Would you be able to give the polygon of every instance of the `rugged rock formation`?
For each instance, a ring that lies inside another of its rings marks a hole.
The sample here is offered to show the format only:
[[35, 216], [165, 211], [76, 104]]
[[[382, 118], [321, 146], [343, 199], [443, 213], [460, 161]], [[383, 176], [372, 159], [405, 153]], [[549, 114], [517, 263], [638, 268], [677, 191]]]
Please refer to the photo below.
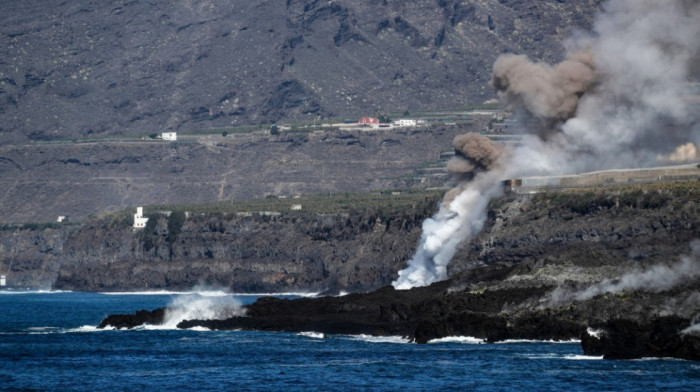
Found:
[[586, 355], [603, 355], [605, 359], [626, 359], [660, 357], [670, 357], [700, 361], [700, 333], [683, 333], [682, 329], [692, 324], [690, 320], [672, 316], [666, 316], [649, 320], [637, 321], [626, 319], [613, 319], [602, 325], [600, 330], [596, 331], [595, 336], [587, 331], [582, 337], [582, 347]]
[[700, 194], [700, 186], [696, 181], [669, 187], [660, 186], [643, 189], [612, 189], [603, 192], [587, 191], [541, 194], [530, 197], [503, 197], [491, 203], [487, 224], [480, 234], [457, 255], [449, 267], [451, 275], [475, 265], [492, 264], [498, 262], [514, 263], [557, 264], [587, 268], [593, 276], [571, 276], [562, 274], [554, 268], [540, 277], [549, 284], [558, 284], [568, 280], [598, 281], [604, 277], [606, 270], [623, 270], [630, 266], [642, 267], [669, 261], [688, 251], [688, 245], [693, 239], [700, 238], [700, 205], [697, 201]]
[[111, 315], [106, 318], [99, 324], [97, 328], [102, 329], [110, 327], [121, 329], [128, 328], [128, 329], [137, 327], [143, 325], [158, 325], [163, 323], [166, 310], [166, 308], [160, 308], [152, 311], [142, 310], [132, 314]]
[[491, 342], [509, 339], [582, 339], [585, 353], [612, 359], [667, 356], [698, 360], [698, 333], [694, 318], [700, 313], [699, 232], [698, 194], [700, 183], [681, 183], [674, 185], [649, 186], [644, 190], [620, 190], [537, 195], [533, 197], [508, 196], [492, 202], [488, 225], [475, 242], [463, 249], [448, 281], [406, 291], [398, 291], [389, 286], [373, 292], [334, 297], [290, 300], [265, 298], [245, 307], [245, 315], [221, 320], [184, 320], [178, 326], [182, 328], [201, 326], [213, 329], [248, 329], [407, 336], [419, 344], [446, 336], [473, 336]]
[[388, 284], [414, 250], [419, 237], [422, 220], [431, 213], [438, 201], [430, 197], [399, 213], [389, 215], [382, 211], [354, 212], [347, 214], [318, 214], [304, 211], [274, 215], [254, 213], [247, 215], [194, 214], [174, 228], [171, 217], [154, 213], [145, 230], [134, 233], [127, 216], [123, 221], [118, 218], [91, 221], [70, 236], [64, 246], [64, 261], [53, 288], [86, 291], [114, 291], [148, 289], [190, 289], [195, 286], [223, 287], [235, 292], [355, 291], [372, 289]]
[[63, 247], [67, 237], [78, 227], [70, 226], [43, 227], [45, 225], [29, 225], [23, 228], [3, 227], [0, 231], [0, 274], [6, 275], [7, 288], [24, 289], [28, 288], [49, 290], [55, 282], [60, 267], [62, 263]]
[[219, 3], [201, 0], [176, 3], [165, 1], [94, 2], [89, 4], [36, 0], [1, 3], [0, 8], [0, 145], [9, 142], [174, 131], [187, 131], [243, 124], [256, 124], [295, 119], [309, 121], [315, 118], [475, 105], [495, 96], [488, 86], [492, 64], [498, 54], [505, 52], [525, 53], [536, 59], [551, 62], [562, 57], [562, 41], [574, 30], [589, 27], [600, 0], [540, 2], [516, 0], [503, 1], [425, 0], [408, 2], [396, 0], [361, 2], [346, 0], [274, 0], [252, 4], [247, 0]]
[[[306, 298], [291, 300], [266, 297], [245, 307], [245, 315], [221, 320], [182, 320], [177, 328], [205, 327], [214, 330], [246, 329], [299, 332], [308, 331], [337, 334], [401, 335], [419, 343], [450, 336], [470, 336], [493, 342], [511, 339], [566, 340], [581, 338], [584, 351], [587, 355], [603, 355], [607, 359], [626, 359], [646, 357], [671, 357], [700, 360], [700, 334], [683, 331], [692, 324], [686, 315], [700, 312], [700, 304], [691, 302], [676, 306], [671, 303], [679, 299], [691, 300], [700, 286], [699, 277], [691, 278], [670, 290], [627, 290], [608, 293], [584, 300], [564, 303], [550, 303], [553, 287], [529, 285], [505, 288], [504, 284], [509, 281], [531, 281], [542, 268], [525, 269], [500, 263], [467, 271], [447, 281], [405, 291], [398, 291], [389, 286], [373, 292], [335, 297]], [[127, 328], [154, 322], [164, 310], [160, 309], [152, 313], [141, 311], [133, 315], [108, 316], [100, 325]], [[483, 290], [469, 290], [464, 287], [475, 288], [486, 284]]]

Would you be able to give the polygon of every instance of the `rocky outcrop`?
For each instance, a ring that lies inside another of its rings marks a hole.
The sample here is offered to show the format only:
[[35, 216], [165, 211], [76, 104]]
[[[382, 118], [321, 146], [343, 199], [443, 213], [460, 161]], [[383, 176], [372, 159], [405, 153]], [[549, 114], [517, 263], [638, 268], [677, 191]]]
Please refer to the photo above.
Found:
[[125, 329], [129, 329], [144, 325], [159, 325], [163, 323], [165, 315], [166, 308], [160, 308], [152, 311], [142, 310], [132, 314], [127, 314], [111, 315], [107, 317], [99, 324], [97, 328], [102, 329], [108, 328]]
[[683, 332], [692, 324], [690, 320], [674, 316], [667, 316], [641, 321], [635, 321], [627, 319], [613, 319], [600, 326], [598, 330], [584, 332], [582, 339], [582, 347], [586, 355], [601, 355], [606, 359], [629, 359], [640, 358], [669, 357], [700, 361], [700, 335], [696, 332]]

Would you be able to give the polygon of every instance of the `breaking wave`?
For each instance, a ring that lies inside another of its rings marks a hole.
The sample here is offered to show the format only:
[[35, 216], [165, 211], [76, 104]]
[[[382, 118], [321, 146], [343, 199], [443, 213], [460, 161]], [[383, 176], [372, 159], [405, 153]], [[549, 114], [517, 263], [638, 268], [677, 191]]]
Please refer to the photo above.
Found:
[[187, 295], [179, 296], [173, 299], [166, 309], [163, 325], [146, 327], [154, 329], [176, 329], [179, 322], [186, 320], [220, 320], [238, 316], [244, 315], [244, 310], [240, 301], [233, 296], [229, 295], [223, 296], [204, 296], [198, 293], [193, 295]]
[[430, 340], [428, 343], [430, 344], [439, 343], [452, 343], [475, 344], [480, 344], [485, 343], [484, 339], [466, 336], [450, 336], [452, 337], [447, 337]]
[[399, 336], [374, 336], [361, 334], [359, 335], [347, 335], [351, 340], [355, 340], [364, 341], [370, 343], [388, 343], [401, 344], [410, 343], [410, 340], [407, 338]]
[[47, 294], [68, 293], [72, 293], [72, 291], [58, 290], [17, 290], [9, 289], [7, 290], [0, 290], [0, 295], [12, 295], [35, 294]]
[[109, 295], [132, 295], [136, 296], [139, 295], [195, 295], [215, 297], [233, 296], [240, 297], [268, 297], [272, 296], [279, 297], [302, 297], [309, 298], [319, 296], [320, 293], [316, 292], [296, 292], [274, 293], [233, 293], [221, 290], [202, 290], [180, 291], [156, 290], [154, 291], [143, 291], [107, 292], [101, 292], [98, 294]]

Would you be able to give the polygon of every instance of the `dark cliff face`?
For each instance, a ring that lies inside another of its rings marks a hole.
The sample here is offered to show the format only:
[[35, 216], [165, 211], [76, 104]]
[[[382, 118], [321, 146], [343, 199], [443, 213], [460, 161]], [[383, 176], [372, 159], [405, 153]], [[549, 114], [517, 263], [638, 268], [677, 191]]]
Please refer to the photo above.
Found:
[[33, 0], [1, 3], [0, 10], [0, 143], [19, 141], [125, 134], [146, 134], [162, 130], [181, 131], [288, 120], [426, 109], [480, 104], [495, 95], [488, 86], [491, 67], [497, 55], [504, 52], [525, 53], [538, 60], [555, 61], [564, 52], [561, 43], [573, 30], [589, 27], [600, 0], [546, 2], [429, 0], [415, 1], [358, 1], [277, 0], [252, 3], [246, 0], [219, 3], [200, 0], [185, 2], [147, 1], [81, 3]]
[[[197, 285], [223, 286], [234, 291], [265, 292], [342, 290], [353, 291], [373, 289], [390, 283], [414, 252], [419, 239], [422, 221], [434, 212], [436, 200], [427, 200], [397, 215], [368, 212], [345, 215], [321, 215], [306, 213], [285, 213], [279, 216], [191, 216], [174, 227], [171, 218], [155, 215], [145, 230], [133, 233], [129, 221], [101, 220], [92, 221], [70, 236], [64, 246], [62, 266], [54, 288], [78, 290], [137, 290], [151, 288], [189, 289]], [[592, 195], [583, 192], [519, 197], [507, 196], [492, 202], [486, 227], [476, 239], [462, 248], [450, 266], [451, 274], [469, 273], [476, 264], [502, 265], [505, 269], [491, 277], [469, 278], [481, 282], [497, 282], [504, 289], [527, 287], [575, 287], [618, 277], [626, 272], [672, 261], [689, 252], [688, 243], [699, 237], [700, 217], [697, 183], [687, 183], [668, 189], [651, 189], [647, 191], [607, 191]], [[481, 283], [468, 290], [481, 290], [496, 283]], [[506, 279], [523, 272], [527, 278]]]
[[384, 216], [378, 213], [358, 213], [323, 215], [308, 213], [286, 213], [277, 217], [255, 213], [250, 216], [196, 215], [173, 225], [173, 216], [153, 215], [145, 229], [135, 232], [125, 224], [113, 221], [93, 221], [68, 237], [65, 247], [63, 264], [53, 288], [76, 290], [190, 289], [197, 286], [226, 288], [235, 292], [359, 291], [379, 287], [389, 283], [413, 252], [419, 235], [422, 219], [430, 213], [436, 200], [427, 200], [414, 208], [393, 216]]
[[62, 260], [63, 248], [65, 241], [73, 227], [55, 228], [48, 228], [35, 227], [16, 230], [0, 230], [0, 274], [7, 276], [7, 288], [18, 289], [30, 288], [47, 290], [51, 288], [56, 279]]

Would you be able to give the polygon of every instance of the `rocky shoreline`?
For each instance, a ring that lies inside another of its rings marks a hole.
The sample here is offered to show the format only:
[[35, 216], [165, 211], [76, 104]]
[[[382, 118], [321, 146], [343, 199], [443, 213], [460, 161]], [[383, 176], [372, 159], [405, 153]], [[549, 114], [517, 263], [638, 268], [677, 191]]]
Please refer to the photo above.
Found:
[[[700, 334], [692, 331], [685, 332], [694, 322], [686, 315], [697, 311], [697, 303], [688, 307], [686, 303], [673, 310], [669, 304], [673, 299], [684, 298], [692, 302], [699, 283], [697, 278], [665, 291], [649, 291], [645, 290], [609, 292], [579, 301], [550, 303], [555, 287], [528, 285], [505, 287], [503, 282], [526, 279], [536, 275], [542, 269], [534, 266], [526, 273], [521, 266], [498, 264], [474, 269], [427, 287], [400, 291], [388, 286], [372, 292], [333, 297], [301, 298], [294, 300], [264, 297], [242, 309], [242, 315], [219, 320], [183, 320], [176, 327], [185, 329], [199, 327], [215, 330], [251, 330], [301, 332], [317, 332], [327, 334], [364, 334], [376, 336], [403, 336], [418, 344], [449, 336], [470, 336], [490, 343], [516, 339], [568, 341], [580, 339], [585, 355], [602, 356], [606, 359], [626, 359], [650, 357], [670, 357], [700, 361]], [[161, 324], [168, 309], [163, 308], [152, 311], [141, 311], [131, 315], [110, 315], [98, 327], [132, 328], [144, 324]], [[486, 283], [487, 289], [475, 289]]]

